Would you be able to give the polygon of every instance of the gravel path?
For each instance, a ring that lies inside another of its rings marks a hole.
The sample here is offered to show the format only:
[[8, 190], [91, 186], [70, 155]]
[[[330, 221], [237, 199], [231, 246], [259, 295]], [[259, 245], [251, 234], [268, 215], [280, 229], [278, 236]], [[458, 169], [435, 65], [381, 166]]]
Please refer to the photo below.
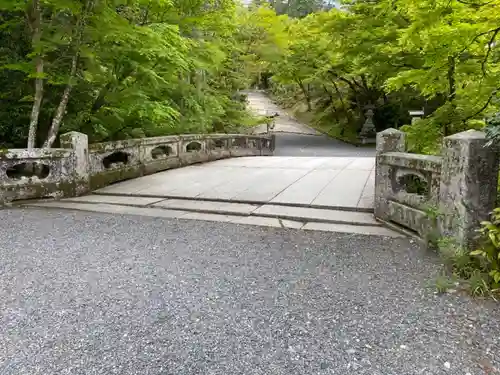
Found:
[[407, 240], [254, 227], [219, 223], [160, 219], [62, 211], [33, 210], [0, 210], [0, 375], [41, 374], [202, 375], [295, 375], [338, 374], [342, 375], [487, 374], [480, 366], [500, 366], [500, 313], [496, 304], [475, 301], [456, 295], [438, 296], [426, 285], [438, 269], [434, 257], [419, 250]]

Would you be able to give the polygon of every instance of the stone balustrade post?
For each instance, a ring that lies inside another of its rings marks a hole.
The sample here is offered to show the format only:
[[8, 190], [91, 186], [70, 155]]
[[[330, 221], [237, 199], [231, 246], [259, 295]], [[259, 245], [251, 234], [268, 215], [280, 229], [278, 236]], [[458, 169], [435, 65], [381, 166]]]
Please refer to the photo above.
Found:
[[89, 155], [88, 136], [85, 134], [77, 132], [71, 132], [60, 135], [60, 143], [62, 148], [72, 149], [74, 152], [74, 167], [75, 195], [78, 196], [86, 193], [90, 190]]
[[440, 234], [445, 237], [453, 238], [457, 246], [470, 249], [476, 245], [477, 230], [481, 221], [488, 220], [491, 212], [495, 208], [497, 194], [499, 161], [497, 147], [485, 147], [487, 142], [484, 132], [470, 130], [447, 137], [443, 140], [442, 158], [443, 156], [440, 185], [439, 208], [440, 217], [438, 221]]
[[374, 208], [374, 213], [376, 218], [387, 221], [389, 220], [389, 209], [386, 197], [391, 196], [392, 191], [390, 171], [390, 167], [379, 163], [379, 156], [388, 152], [405, 152], [406, 148], [405, 139], [405, 133], [393, 128], [390, 128], [376, 134], [376, 158]]

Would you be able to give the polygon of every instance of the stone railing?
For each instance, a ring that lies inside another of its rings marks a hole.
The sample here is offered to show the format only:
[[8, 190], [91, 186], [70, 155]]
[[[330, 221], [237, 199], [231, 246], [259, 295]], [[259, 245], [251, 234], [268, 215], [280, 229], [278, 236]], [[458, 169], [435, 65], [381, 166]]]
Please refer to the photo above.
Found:
[[477, 131], [468, 131], [444, 138], [441, 156], [433, 156], [405, 153], [405, 133], [394, 129], [388, 129], [377, 134], [375, 193], [375, 216], [380, 220], [401, 226], [413, 232], [423, 239], [428, 239], [429, 235], [453, 238], [458, 246], [469, 247], [474, 245], [480, 221], [489, 219], [489, 214], [495, 208], [498, 182], [498, 155], [495, 148], [487, 148], [484, 133]]
[[30, 150], [20, 149], [11, 149], [4, 151], [0, 151], [0, 206], [4, 203], [12, 200], [48, 196], [52, 196], [57, 197], [62, 196], [62, 191], [66, 192], [69, 196], [75, 194], [74, 185], [74, 167], [75, 161], [73, 151], [66, 149], [34, 149]]
[[251, 135], [234, 135], [226, 134], [170, 136], [110, 142], [89, 145], [87, 135], [75, 132], [61, 135], [61, 148], [55, 149], [10, 150], [0, 151], [0, 206], [10, 201], [49, 197], [56, 198], [76, 196], [116, 182], [182, 166], [231, 157], [245, 156], [272, 155], [274, 150], [274, 136], [270, 135], [255, 136]]

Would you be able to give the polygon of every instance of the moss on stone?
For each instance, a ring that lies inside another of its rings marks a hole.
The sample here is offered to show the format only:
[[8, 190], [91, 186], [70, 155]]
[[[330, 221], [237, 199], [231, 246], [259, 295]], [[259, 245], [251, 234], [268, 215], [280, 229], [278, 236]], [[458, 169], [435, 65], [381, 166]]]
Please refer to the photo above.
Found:
[[134, 166], [100, 172], [90, 176], [90, 189], [93, 190], [106, 186], [112, 183], [129, 179], [139, 177], [143, 175], [143, 166], [139, 165]]

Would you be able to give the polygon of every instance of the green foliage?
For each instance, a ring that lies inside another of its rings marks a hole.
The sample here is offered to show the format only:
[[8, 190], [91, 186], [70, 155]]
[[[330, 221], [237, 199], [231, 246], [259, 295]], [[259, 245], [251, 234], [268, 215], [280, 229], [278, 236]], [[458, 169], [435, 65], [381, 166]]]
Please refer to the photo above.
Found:
[[448, 292], [454, 288], [455, 286], [456, 288], [456, 282], [447, 274], [443, 272], [436, 277], [434, 286], [438, 293], [441, 294]]
[[[364, 121], [367, 106], [375, 106], [374, 122], [378, 131], [390, 127], [401, 128], [407, 132], [410, 152], [434, 154], [439, 152], [443, 137], [469, 129], [484, 129], [484, 117], [498, 111], [497, 95], [500, 70], [498, 49], [496, 43], [499, 33], [497, 10], [500, 0], [484, 2], [465, 2], [442, 0], [381, 0], [374, 2], [347, 0], [343, 4], [349, 11], [330, 10], [314, 12], [300, 19], [274, 18], [268, 13], [266, 30], [265, 53], [256, 53], [260, 62], [259, 76], [273, 77], [261, 87], [269, 89], [278, 102], [287, 105], [300, 115], [306, 113], [313, 126], [342, 138], [346, 134], [355, 139]], [[408, 111], [424, 108], [425, 118], [411, 125]]]
[[[35, 98], [35, 78], [43, 81], [43, 97], [38, 119], [37, 145], [43, 142], [60, 105], [64, 89], [70, 86], [71, 94], [64, 112], [60, 131], [78, 130], [88, 134], [92, 142], [138, 137], [186, 133], [229, 132], [254, 123], [244, 104], [234, 93], [248, 86], [250, 77], [246, 69], [246, 45], [239, 36], [245, 31], [240, 29], [241, 15], [233, 0], [217, 1], [188, 1], [179, 0], [156, 2], [131, 1], [107, 3], [90, 0], [76, 1], [41, 2], [39, 42], [33, 30], [36, 0], [25, 2], [11, 0], [0, 2], [0, 145], [7, 147], [25, 147], [30, 118]], [[36, 63], [43, 60], [43, 73], [36, 73]], [[74, 74], [70, 66], [74, 58], [77, 63]], [[30, 10], [31, 17], [25, 17], [24, 9]]]
[[497, 112], [489, 117], [486, 122], [485, 132], [486, 132], [487, 137], [489, 140], [489, 146], [492, 146], [493, 144], [497, 145], [500, 141], [500, 112]]
[[[92, 0], [27, 1], [0, 0], [0, 137], [3, 146], [24, 147], [37, 100], [36, 82], [43, 83], [38, 120], [38, 145], [43, 142], [59, 112], [65, 91], [71, 90], [67, 106], [63, 108], [60, 131], [77, 130], [87, 133], [93, 142], [133, 137], [195, 132], [232, 131], [253, 122], [235, 93], [254, 84], [268, 89], [277, 100], [324, 132], [345, 140], [355, 140], [364, 122], [367, 108], [374, 107], [374, 122], [378, 131], [390, 127], [401, 128], [407, 132], [410, 152], [438, 154], [443, 137], [463, 130], [484, 128], [484, 118], [498, 112], [498, 95], [500, 76], [500, 55], [497, 49], [499, 0], [476, 2], [440, 0], [379, 0], [375, 2], [343, 0], [344, 10], [333, 9], [315, 0], [295, 0], [288, 3], [257, 1], [248, 9], [237, 6], [236, 0], [210, 1], [192, 0], [96, 2]], [[491, 117], [486, 128], [493, 141], [499, 138], [498, 121]], [[424, 108], [425, 118], [411, 125], [408, 110]]]
[[493, 213], [491, 221], [488, 221], [481, 223], [482, 228], [481, 228], [480, 233], [482, 240], [482, 246], [478, 249], [470, 253], [470, 255], [477, 257], [481, 271], [489, 276], [484, 280], [490, 288], [497, 289], [500, 287], [500, 208], [496, 208]]
[[452, 240], [442, 239], [439, 243], [439, 252], [445, 264], [454, 276], [465, 281], [467, 287], [471, 294], [478, 296], [490, 295], [495, 296], [500, 290], [500, 207], [493, 211], [491, 221], [483, 222], [479, 231], [480, 247], [473, 251], [457, 248]]

